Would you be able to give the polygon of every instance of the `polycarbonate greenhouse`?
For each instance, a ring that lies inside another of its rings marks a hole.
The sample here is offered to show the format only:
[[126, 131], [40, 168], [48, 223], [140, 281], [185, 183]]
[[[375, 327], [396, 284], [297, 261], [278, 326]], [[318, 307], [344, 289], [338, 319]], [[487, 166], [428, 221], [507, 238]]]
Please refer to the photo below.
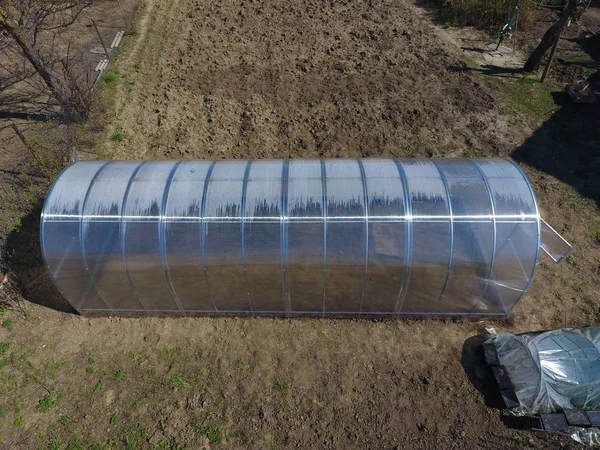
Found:
[[41, 246], [50, 275], [61, 293], [81, 314], [216, 314], [377, 316], [412, 315], [505, 315], [516, 305], [531, 284], [542, 247], [555, 262], [564, 258], [573, 248], [540, 218], [533, 190], [523, 172], [510, 161], [498, 159], [339, 159], [331, 160], [191, 161], [79, 161], [65, 168], [54, 183], [45, 201], [41, 221]]

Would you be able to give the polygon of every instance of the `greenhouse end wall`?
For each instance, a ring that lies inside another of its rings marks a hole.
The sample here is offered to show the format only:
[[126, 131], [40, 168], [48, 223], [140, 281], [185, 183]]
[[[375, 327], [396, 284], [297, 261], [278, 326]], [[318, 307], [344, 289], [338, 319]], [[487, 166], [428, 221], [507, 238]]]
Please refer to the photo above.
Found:
[[61, 293], [81, 314], [147, 314], [156, 315], [211, 314], [382, 316], [417, 315], [506, 315], [517, 304], [531, 283], [540, 252], [540, 219], [534, 193], [526, 177], [516, 164], [503, 159], [337, 159], [331, 160], [134, 161], [82, 161], [71, 164], [58, 176], [46, 198], [41, 219], [41, 247], [50, 275]]

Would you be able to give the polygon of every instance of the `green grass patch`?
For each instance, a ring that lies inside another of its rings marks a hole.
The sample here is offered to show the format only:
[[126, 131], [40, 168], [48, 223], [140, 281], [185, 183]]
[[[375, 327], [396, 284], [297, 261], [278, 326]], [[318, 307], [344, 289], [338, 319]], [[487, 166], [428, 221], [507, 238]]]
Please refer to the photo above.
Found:
[[102, 380], [99, 380], [94, 387], [94, 392], [100, 392], [105, 386]]
[[109, 421], [110, 425], [111, 425], [115, 426], [120, 424], [121, 422], [121, 416], [118, 414], [114, 414], [110, 417]]
[[170, 347], [165, 347], [162, 352], [163, 360], [170, 366], [172, 366], [183, 359], [184, 355], [183, 349], [179, 347], [169, 348]]
[[95, 357], [91, 356], [89, 356], [88, 359], [88, 367], [86, 368], [86, 372], [92, 374], [96, 372], [97, 372], [96, 359]]
[[170, 385], [172, 389], [184, 388], [189, 387], [189, 384], [187, 380], [182, 376], [176, 376], [170, 380]]
[[562, 61], [559, 58], [559, 62], [566, 65], [574, 65], [580, 67], [585, 77], [592, 75], [597, 69], [597, 64], [587, 53], [580, 51], [572, 52], [566, 54], [566, 56], [563, 56]]
[[553, 111], [556, 107], [554, 100], [551, 93], [554, 89], [547, 84], [542, 84], [537, 81], [526, 76], [517, 79], [505, 77], [486, 77], [487, 85], [491, 84], [503, 97], [510, 112], [514, 112], [531, 116], [533, 119], [540, 120], [546, 119], [548, 114]]
[[18, 416], [20, 417], [15, 418], [14, 422], [13, 422], [15, 426], [20, 426], [24, 424], [25, 422], [24, 418], [22, 416]]
[[2, 322], [1, 326], [10, 332], [12, 332], [14, 329], [14, 323], [12, 319], [7, 319]]
[[53, 361], [44, 363], [45, 374], [51, 378], [53, 379], [57, 379], [59, 374], [59, 369], [66, 363], [62, 362], [58, 362]]
[[62, 415], [59, 420], [62, 425], [66, 426], [72, 423], [73, 419], [71, 415]]
[[600, 243], [600, 224], [598, 223], [591, 223], [588, 227], [588, 232], [589, 232], [596, 243]]
[[209, 441], [211, 445], [219, 445], [222, 441], [222, 437], [221, 430], [217, 427], [213, 427], [205, 426], [207, 427], [202, 427], [201, 432]]
[[153, 447], [156, 450], [187, 450], [187, 447], [177, 443], [178, 442], [162, 440], [159, 444], [158, 444]]
[[140, 72], [144, 59], [147, 48], [150, 40], [150, 36], [156, 22], [160, 8], [160, 4], [157, 3], [153, 12], [150, 18], [150, 23], [143, 40], [142, 43], [135, 66], [136, 72]]
[[273, 385], [274, 389], [279, 391], [284, 392], [288, 390], [290, 386], [288, 381], [283, 379], [276, 379]]
[[63, 449], [63, 445], [61, 441], [59, 440], [53, 440], [49, 443], [48, 448], [50, 450], [61, 450]]
[[23, 380], [22, 384], [24, 388], [30, 385], [40, 384], [41, 382], [39, 375], [35, 373], [26, 373], [23, 379]]
[[108, 84], [116, 82], [119, 78], [120, 77], [120, 73], [118, 69], [114, 69], [109, 71], [108, 71], [104, 77], [103, 78], [103, 83]]
[[136, 450], [148, 447], [148, 441], [151, 436], [151, 431], [149, 428], [136, 424], [128, 430], [127, 434], [124, 440], [126, 450]]
[[113, 133], [110, 137], [110, 140], [114, 142], [122, 142], [126, 139], [126, 135], [120, 127], [117, 127]]
[[39, 400], [38, 404], [36, 407], [37, 412], [46, 413], [50, 412], [53, 408], [57, 406], [58, 400], [54, 397], [50, 395], [47, 395], [40, 400]]
[[0, 356], [6, 354], [10, 347], [10, 343], [6, 342], [0, 342]]
[[86, 446], [83, 442], [77, 439], [73, 439], [75, 440], [70, 440], [68, 444], [67, 445], [66, 450], [85, 450]]
[[124, 369], [120, 369], [116, 372], [115, 377], [115, 381], [120, 382], [124, 382], [127, 378], [127, 373]]
[[0, 359], [0, 373], [2, 373], [3, 369], [10, 363], [10, 359], [7, 357], [8, 358], [4, 358]]
[[114, 448], [109, 445], [104, 445], [96, 443], [93, 443], [89, 448], [89, 450], [112, 450], [110, 449]]

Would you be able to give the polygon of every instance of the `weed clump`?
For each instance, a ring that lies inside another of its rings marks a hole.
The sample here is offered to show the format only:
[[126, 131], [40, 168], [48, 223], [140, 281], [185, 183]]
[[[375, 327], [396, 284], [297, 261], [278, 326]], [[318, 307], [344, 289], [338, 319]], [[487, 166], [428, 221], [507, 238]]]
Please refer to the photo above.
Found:
[[2, 322], [1, 326], [10, 332], [12, 332], [14, 329], [14, 322], [11, 320], [13, 319], [7, 319]]
[[127, 377], [127, 373], [126, 372], [124, 369], [120, 369], [116, 372], [115, 377], [115, 381], [120, 382], [121, 382], [125, 381]]
[[36, 407], [37, 412], [47, 413], [53, 409], [57, 404], [57, 399], [51, 395], [47, 395], [41, 399]]
[[108, 84], [112, 83], [118, 80], [120, 73], [118, 70], [112, 70], [108, 72], [107, 73], [103, 79], [103, 83]]
[[110, 137], [110, 140], [114, 142], [122, 142], [125, 140], [126, 136], [122, 129], [119, 126], [113, 133]]

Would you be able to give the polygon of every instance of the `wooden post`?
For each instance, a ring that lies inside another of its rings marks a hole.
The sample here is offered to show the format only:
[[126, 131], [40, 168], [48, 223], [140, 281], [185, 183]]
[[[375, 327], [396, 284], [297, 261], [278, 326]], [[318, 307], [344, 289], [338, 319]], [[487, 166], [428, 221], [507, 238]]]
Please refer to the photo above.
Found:
[[527, 60], [523, 68], [524, 72], [531, 72], [536, 71], [540, 68], [543, 58], [553, 46], [562, 33], [568, 20], [569, 20], [575, 11], [577, 6], [577, 0], [569, 0], [561, 15], [560, 19], [549, 28], [545, 33], [540, 42]]
[[552, 48], [549, 56], [548, 61], [544, 69], [540, 82], [541, 83], [543, 84], [550, 67], [551, 64], [556, 50], [562, 34], [561, 32], [556, 40]]
[[93, 18], [91, 18], [92, 23], [95, 29], [101, 44], [105, 52], [107, 59], [110, 60], [110, 57], [106, 47], [99, 32], [99, 30]]

